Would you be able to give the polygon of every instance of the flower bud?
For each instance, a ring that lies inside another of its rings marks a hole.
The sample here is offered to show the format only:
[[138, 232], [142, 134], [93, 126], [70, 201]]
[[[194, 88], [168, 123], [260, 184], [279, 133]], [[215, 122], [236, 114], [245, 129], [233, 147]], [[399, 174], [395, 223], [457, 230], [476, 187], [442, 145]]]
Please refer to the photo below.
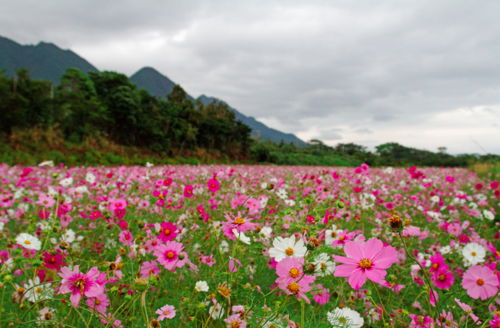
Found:
[[344, 202], [340, 201], [337, 201], [337, 207], [341, 209], [344, 208], [345, 208], [345, 206]]
[[138, 222], [138, 225], [139, 229], [143, 229], [144, 228], [146, 223], [145, 222], [141, 220], [141, 221]]

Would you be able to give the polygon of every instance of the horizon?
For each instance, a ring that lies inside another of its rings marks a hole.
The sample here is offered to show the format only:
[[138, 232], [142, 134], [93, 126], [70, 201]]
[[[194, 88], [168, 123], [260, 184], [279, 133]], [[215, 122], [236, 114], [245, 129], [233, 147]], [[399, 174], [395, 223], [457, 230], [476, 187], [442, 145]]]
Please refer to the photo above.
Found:
[[[400, 3], [389, 1], [371, 4], [337, 2], [333, 4], [317, 1], [306, 4], [294, 2], [279, 5], [261, 2], [257, 11], [257, 5], [237, 4], [230, 8], [222, 1], [206, 4], [193, 1], [176, 5], [160, 4], [164, 9], [149, 13], [147, 4], [122, 6], [115, 13], [112, 2], [104, 4], [96, 16], [90, 3], [62, 3], [49, 1], [44, 3], [34, 2], [27, 6], [16, 3], [0, 3], [0, 34], [20, 44], [46, 42], [74, 52], [100, 70], [116, 71], [130, 76], [144, 67], [151, 67], [181, 86], [191, 95], [204, 95], [221, 99], [240, 112], [284, 133], [292, 133], [303, 140], [319, 139], [329, 146], [351, 142], [365, 146], [373, 151], [375, 145], [393, 141], [408, 147], [437, 152], [437, 147], [447, 147], [448, 154], [483, 153], [500, 154], [500, 145], [495, 141], [500, 135], [500, 90], [495, 73], [500, 70], [500, 63], [494, 58], [500, 47], [500, 23], [495, 20], [495, 13], [500, 11], [500, 3], [479, 8], [463, 3], [446, 2], [429, 8], [418, 2]], [[167, 12], [170, 16], [162, 16], [160, 12]]]

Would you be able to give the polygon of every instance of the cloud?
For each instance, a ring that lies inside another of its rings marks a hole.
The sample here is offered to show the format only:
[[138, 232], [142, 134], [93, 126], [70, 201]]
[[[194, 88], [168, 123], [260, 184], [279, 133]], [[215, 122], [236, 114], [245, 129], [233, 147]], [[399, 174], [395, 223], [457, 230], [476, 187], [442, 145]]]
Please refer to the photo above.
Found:
[[371, 130], [367, 128], [361, 128], [357, 129], [353, 132], [360, 134], [373, 134], [375, 133]]
[[[182, 86], [193, 96], [205, 94], [220, 98], [244, 114], [262, 119], [273, 128], [306, 137], [337, 138], [331, 126], [343, 127], [342, 140], [363, 141], [366, 146], [394, 140], [416, 147], [433, 149], [446, 144], [450, 153], [470, 151], [475, 147], [462, 139], [465, 134], [485, 135], [481, 130], [499, 116], [500, 90], [497, 78], [500, 74], [500, 63], [497, 59], [500, 49], [498, 12], [500, 3], [444, 2], [434, 3], [430, 11], [428, 3], [419, 1], [375, 1], [363, 0], [352, 2], [308, 1], [203, 1], [199, 0], [162, 2], [147, 0], [139, 2], [107, 1], [45, 1], [27, 0], [22, 2], [6, 1], [0, 3], [0, 34], [22, 43], [37, 43], [41, 40], [52, 42], [63, 48], [69, 48], [88, 60], [100, 70], [115, 70], [130, 75], [144, 66], [152, 66]], [[468, 121], [461, 120], [467, 115], [464, 108], [475, 108], [477, 117]], [[491, 129], [489, 139], [497, 141], [500, 136], [498, 129]], [[370, 139], [355, 129], [367, 129], [373, 132]], [[491, 143], [491, 152], [500, 153], [500, 144]]]

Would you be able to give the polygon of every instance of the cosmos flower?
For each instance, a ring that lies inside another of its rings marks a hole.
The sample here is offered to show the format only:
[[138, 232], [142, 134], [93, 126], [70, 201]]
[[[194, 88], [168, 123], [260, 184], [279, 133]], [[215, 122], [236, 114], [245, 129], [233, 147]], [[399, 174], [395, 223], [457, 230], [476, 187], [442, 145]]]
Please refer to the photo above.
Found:
[[82, 297], [96, 297], [104, 292], [103, 286], [102, 286], [95, 281], [99, 277], [100, 273], [96, 267], [91, 268], [86, 274], [79, 272], [79, 265], [76, 265], [72, 271], [66, 267], [61, 268], [61, 273], [57, 274], [62, 278], [59, 294], [71, 293], [70, 298], [71, 303], [78, 309], [78, 304]]
[[293, 234], [291, 237], [286, 238], [278, 237], [274, 239], [273, 243], [273, 247], [269, 249], [269, 255], [274, 258], [276, 262], [280, 262], [282, 260], [287, 257], [304, 257], [307, 251], [307, 249], [304, 245], [303, 239], [299, 239], [296, 244], [295, 237]]
[[344, 257], [332, 255], [335, 260], [343, 264], [336, 267], [334, 277], [349, 277], [349, 284], [356, 290], [363, 286], [367, 278], [377, 283], [387, 274], [386, 269], [398, 261], [397, 252], [392, 246], [383, 247], [383, 242], [373, 237], [362, 246], [356, 242], [350, 241], [345, 244], [344, 251], [348, 257]]
[[331, 323], [333, 327], [340, 327], [359, 328], [364, 325], [364, 320], [359, 313], [347, 307], [341, 308], [343, 309], [337, 308], [332, 312], [327, 312], [327, 320]]
[[165, 318], [170, 319], [174, 318], [176, 314], [176, 311], [174, 306], [169, 305], [165, 305], [156, 311], [155, 313], [159, 315], [158, 319], [156, 320], [161, 321], [163, 321]]
[[474, 299], [478, 299], [479, 297], [484, 300], [493, 296], [496, 294], [499, 288], [499, 283], [498, 279], [496, 275], [490, 268], [486, 267], [482, 267], [479, 265], [475, 265], [466, 271], [463, 277], [462, 283], [462, 287], [467, 290], [467, 294]]
[[187, 260], [187, 254], [181, 251], [184, 249], [183, 244], [177, 242], [169, 241], [164, 245], [160, 245], [154, 252], [154, 254], [157, 258], [158, 262], [162, 265], [168, 270], [175, 272], [175, 268], [184, 266]]
[[41, 242], [38, 238], [26, 233], [22, 233], [15, 238], [16, 243], [29, 250], [36, 250], [36, 251], [40, 250], [41, 246]]

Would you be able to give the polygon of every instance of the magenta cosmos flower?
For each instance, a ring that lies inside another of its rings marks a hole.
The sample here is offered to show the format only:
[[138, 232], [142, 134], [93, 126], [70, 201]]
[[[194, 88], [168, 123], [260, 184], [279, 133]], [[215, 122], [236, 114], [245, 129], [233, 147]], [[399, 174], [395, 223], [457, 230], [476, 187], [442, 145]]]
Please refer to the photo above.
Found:
[[387, 273], [385, 269], [389, 268], [392, 264], [397, 262], [397, 252], [392, 246], [383, 247], [383, 242], [373, 237], [362, 246], [356, 242], [350, 241], [345, 244], [344, 251], [348, 257], [344, 257], [333, 255], [332, 256], [336, 261], [344, 264], [337, 266], [335, 270], [334, 276], [339, 277], [349, 277], [349, 284], [356, 290], [363, 286], [367, 278], [377, 283], [381, 281], [383, 277], [385, 277]]
[[157, 256], [159, 263], [167, 269], [171, 271], [175, 271], [175, 267], [183, 267], [187, 260], [187, 254], [181, 250], [185, 247], [183, 247], [182, 243], [173, 242], [169, 240], [165, 245], [161, 245], [154, 251], [154, 255]]
[[493, 296], [497, 293], [499, 287], [499, 282], [497, 277], [491, 269], [487, 267], [482, 267], [479, 265], [475, 265], [466, 271], [464, 275], [462, 283], [462, 287], [467, 290], [468, 295], [473, 298], [478, 300], [479, 296], [483, 300]]
[[210, 179], [207, 184], [209, 191], [213, 193], [217, 192], [220, 189], [218, 180], [214, 179]]
[[241, 233], [243, 233], [248, 230], [252, 230], [255, 229], [256, 224], [249, 221], [253, 220], [242, 216], [239, 210], [237, 216], [232, 217], [228, 214], [224, 215], [228, 222], [222, 222], [224, 235], [232, 240], [236, 239], [235, 234], [231, 231], [234, 229]]
[[426, 316], [422, 316], [413, 314], [409, 314], [409, 318], [410, 316], [412, 318], [412, 322], [410, 323], [410, 327], [413, 328], [429, 328], [434, 327], [433, 319], [430, 317]]
[[63, 278], [59, 293], [62, 294], [71, 293], [70, 300], [73, 305], [78, 309], [78, 304], [82, 297], [82, 296], [89, 297], [96, 297], [103, 293], [105, 289], [95, 280], [99, 277], [100, 273], [96, 267], [91, 268], [86, 274], [79, 272], [79, 265], [76, 265], [72, 272], [66, 267], [61, 268], [61, 273], [58, 275]]
[[160, 233], [158, 236], [159, 240], [160, 239], [164, 242], [170, 241], [176, 237], [177, 235], [176, 231], [178, 227], [170, 222], [162, 222], [161, 224]]
[[184, 189], [184, 197], [187, 198], [191, 198], [193, 195], [193, 186], [191, 185], [186, 185]]
[[441, 289], [449, 289], [453, 284], [455, 280], [453, 274], [446, 269], [443, 268], [433, 274], [432, 278], [433, 284], [437, 287]]

